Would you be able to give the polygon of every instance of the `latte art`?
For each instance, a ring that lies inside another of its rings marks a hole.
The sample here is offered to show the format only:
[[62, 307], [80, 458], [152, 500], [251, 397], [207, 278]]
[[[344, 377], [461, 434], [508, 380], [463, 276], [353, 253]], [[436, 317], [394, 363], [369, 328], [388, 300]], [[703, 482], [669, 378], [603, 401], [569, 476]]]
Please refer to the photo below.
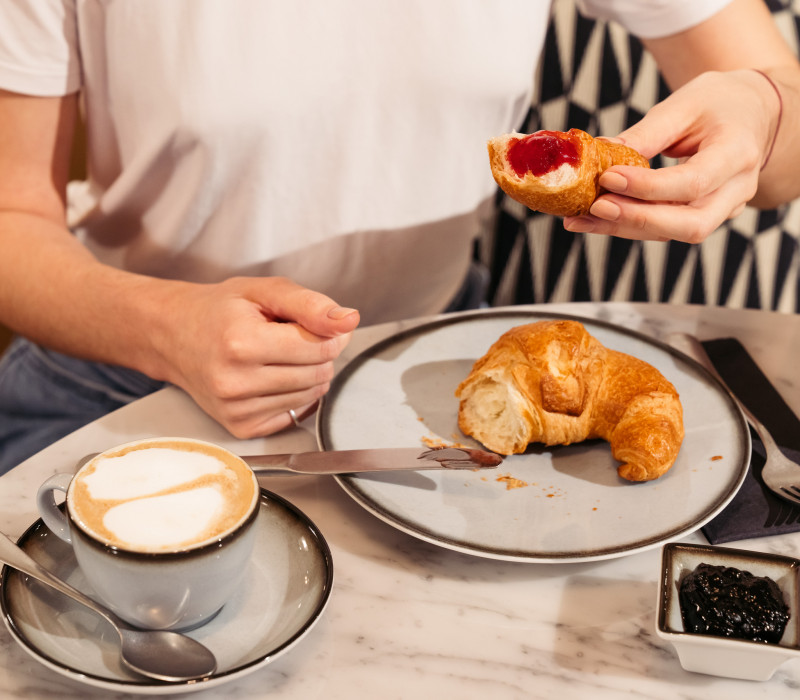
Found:
[[250, 468], [237, 457], [213, 445], [195, 442], [149, 440], [129, 445], [116, 452], [106, 453], [89, 462], [73, 479], [68, 495], [70, 514], [85, 532], [103, 543], [123, 549], [147, 553], [179, 551], [196, 547], [224, 536], [242, 523], [251, 512], [258, 497], [258, 486]]

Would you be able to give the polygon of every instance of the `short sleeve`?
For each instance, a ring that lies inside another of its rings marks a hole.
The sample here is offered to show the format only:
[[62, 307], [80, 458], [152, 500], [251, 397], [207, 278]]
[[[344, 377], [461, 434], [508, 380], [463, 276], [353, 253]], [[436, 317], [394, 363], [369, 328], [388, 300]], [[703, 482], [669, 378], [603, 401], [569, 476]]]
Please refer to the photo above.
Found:
[[58, 96], [77, 91], [81, 84], [81, 74], [77, 22], [74, 0], [1, 0], [0, 5], [0, 88], [10, 91], [39, 96]]
[[577, 0], [578, 9], [583, 14], [589, 17], [616, 21], [632, 34], [641, 38], [657, 38], [671, 35], [690, 28], [709, 18], [731, 2], [730, 0]]

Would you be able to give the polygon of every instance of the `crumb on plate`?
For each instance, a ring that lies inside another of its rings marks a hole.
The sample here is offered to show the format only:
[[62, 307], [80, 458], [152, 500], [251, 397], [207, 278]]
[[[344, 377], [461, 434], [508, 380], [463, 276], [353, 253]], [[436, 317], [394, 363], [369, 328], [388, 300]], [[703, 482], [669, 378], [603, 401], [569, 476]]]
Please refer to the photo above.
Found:
[[500, 476], [495, 479], [499, 482], [505, 482], [507, 490], [526, 487], [530, 485], [526, 482], [511, 476], [510, 474], [506, 474]]

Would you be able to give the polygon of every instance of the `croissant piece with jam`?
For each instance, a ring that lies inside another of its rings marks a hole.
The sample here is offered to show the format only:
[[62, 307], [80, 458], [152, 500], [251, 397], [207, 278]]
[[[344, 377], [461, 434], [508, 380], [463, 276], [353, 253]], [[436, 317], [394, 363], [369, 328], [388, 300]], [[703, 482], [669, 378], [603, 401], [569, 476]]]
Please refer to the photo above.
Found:
[[487, 142], [492, 173], [500, 188], [514, 199], [536, 211], [559, 216], [574, 216], [586, 213], [600, 192], [598, 181], [600, 174], [613, 165], [628, 165], [649, 167], [648, 161], [635, 150], [625, 145], [595, 138], [576, 128], [567, 132], [551, 131], [539, 131], [529, 135], [513, 133], [497, 137]]
[[495, 452], [506, 455], [521, 453], [533, 442], [549, 445], [568, 444], [598, 438], [609, 441], [613, 458], [623, 463], [617, 469], [619, 476], [630, 481], [649, 481], [663, 475], [675, 462], [684, 437], [682, 404], [674, 387], [656, 368], [641, 359], [605, 347], [578, 322], [570, 320], [548, 320], [515, 327], [504, 333], [474, 365], [470, 373], [457, 388], [456, 395], [460, 400], [458, 423], [461, 430]]

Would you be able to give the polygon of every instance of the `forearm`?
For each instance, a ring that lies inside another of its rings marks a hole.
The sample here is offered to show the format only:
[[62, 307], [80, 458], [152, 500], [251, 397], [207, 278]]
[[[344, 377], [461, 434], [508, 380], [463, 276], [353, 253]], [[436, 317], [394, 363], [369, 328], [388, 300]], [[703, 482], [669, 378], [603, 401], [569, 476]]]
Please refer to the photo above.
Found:
[[[774, 140], [778, 123], [779, 101], [769, 82], [754, 71], [761, 70], [775, 82], [781, 94], [783, 105], [781, 122], [768, 165], [760, 174], [757, 193], [750, 203], [763, 208], [770, 208], [800, 196], [800, 180], [795, 176], [800, 158], [800, 141], [796, 138], [800, 109], [800, 63], [781, 35], [771, 14], [762, 0], [734, 0], [727, 7], [702, 24], [676, 35], [644, 41], [645, 46], [653, 55], [667, 83], [674, 91], [703, 72], [744, 70], [751, 74], [742, 88], [730, 88], [738, 92], [744, 89], [745, 103], [740, 109], [752, 111], [747, 115], [737, 113], [734, 117], [747, 117], [747, 124], [759, 124], [758, 134], [753, 133], [761, 142], [764, 157]], [[716, 101], [708, 105], [716, 108]]]
[[800, 196], [800, 177], [798, 177], [798, 163], [800, 163], [800, 139], [796, 138], [800, 130], [800, 69], [793, 67], [764, 68], [764, 72], [773, 81], [775, 89], [763, 78], [765, 93], [765, 104], [771, 106], [775, 115], [771, 141], [767, 149], [771, 149], [768, 162], [760, 174], [757, 193], [749, 204], [764, 209], [773, 208], [790, 201]]
[[61, 224], [34, 214], [0, 209], [0, 321], [45, 346], [86, 359], [129, 367], [183, 388], [208, 413], [239, 438], [269, 434], [292, 424], [288, 408], [303, 416], [327, 390], [333, 375], [333, 361], [345, 346], [358, 322], [358, 312], [340, 307], [332, 299], [282, 278], [239, 277], [211, 285], [152, 278], [123, 271], [99, 263]]
[[168, 301], [184, 283], [154, 279], [121, 271], [99, 263], [65, 227], [34, 214], [10, 211], [0, 211], [0, 307], [0, 321], [16, 332], [55, 350], [87, 359], [121, 365], [141, 371], [157, 379], [171, 380], [159, 350], [162, 336], [168, 332]]
[[161, 348], [169, 347], [170, 309], [179, 308], [178, 303], [168, 304], [182, 284], [137, 276], [100, 264], [66, 227], [65, 208], [69, 158], [77, 109], [77, 95], [58, 98], [29, 97], [0, 90], [0, 277], [0, 321], [14, 331], [54, 349], [83, 358], [128, 366], [158, 379], [174, 380]]

